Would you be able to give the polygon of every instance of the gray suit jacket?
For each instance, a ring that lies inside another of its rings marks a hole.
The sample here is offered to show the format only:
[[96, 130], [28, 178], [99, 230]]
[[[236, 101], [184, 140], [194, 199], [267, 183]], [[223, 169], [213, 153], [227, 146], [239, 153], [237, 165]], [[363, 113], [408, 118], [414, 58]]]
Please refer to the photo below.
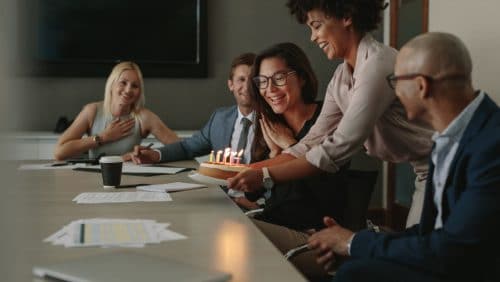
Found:
[[159, 149], [161, 153], [161, 162], [165, 162], [189, 159], [199, 156], [209, 154], [211, 150], [222, 150], [227, 147], [231, 147], [231, 139], [238, 113], [236, 104], [235, 106], [221, 108], [217, 109], [211, 116], [209, 120], [201, 130], [195, 133], [190, 137], [175, 143], [165, 145]]

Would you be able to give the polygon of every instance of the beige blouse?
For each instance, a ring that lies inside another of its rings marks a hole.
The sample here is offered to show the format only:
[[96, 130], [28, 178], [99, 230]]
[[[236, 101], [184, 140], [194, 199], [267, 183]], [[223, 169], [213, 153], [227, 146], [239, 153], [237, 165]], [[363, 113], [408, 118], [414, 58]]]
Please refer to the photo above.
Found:
[[297, 157], [305, 155], [307, 160], [313, 165], [326, 171], [335, 172], [353, 156], [363, 145], [369, 155], [373, 156], [385, 161], [396, 162], [411, 162], [416, 172], [425, 178], [427, 168], [427, 158], [430, 153], [432, 144], [431, 137], [433, 131], [428, 127], [409, 122], [406, 117], [406, 112], [393, 91], [387, 84], [385, 77], [393, 72], [397, 51], [373, 39], [372, 35], [365, 35], [359, 44], [354, 74], [346, 62], [338, 66], [327, 88], [324, 104], [321, 113], [316, 122], [309, 132], [299, 143], [285, 151]]

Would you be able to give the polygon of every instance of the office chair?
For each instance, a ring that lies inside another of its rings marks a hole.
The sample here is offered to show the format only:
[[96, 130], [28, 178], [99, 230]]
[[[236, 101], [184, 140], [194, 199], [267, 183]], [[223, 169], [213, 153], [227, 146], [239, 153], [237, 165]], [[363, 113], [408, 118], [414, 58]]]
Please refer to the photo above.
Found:
[[[378, 171], [365, 171], [349, 169], [347, 172], [348, 183], [346, 189], [346, 203], [344, 211], [344, 217], [342, 225], [347, 228], [353, 231], [358, 231], [368, 227], [367, 222], [372, 222], [367, 220], [366, 216], [369, 204], [377, 179]], [[286, 252], [284, 257], [288, 260], [297, 255], [303, 252], [309, 251], [306, 245], [301, 245]], [[374, 228], [372, 225], [370, 228]]]
[[344, 212], [344, 227], [354, 231], [357, 231], [366, 228], [366, 216], [373, 191], [377, 180], [378, 171], [365, 171], [348, 169], [348, 186], [346, 200], [346, 204]]

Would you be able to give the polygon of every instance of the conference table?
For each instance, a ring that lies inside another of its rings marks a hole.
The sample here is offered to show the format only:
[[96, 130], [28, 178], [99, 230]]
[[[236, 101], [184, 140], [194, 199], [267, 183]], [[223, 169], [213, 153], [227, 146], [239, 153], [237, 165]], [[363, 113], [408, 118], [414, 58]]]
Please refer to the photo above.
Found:
[[[74, 220], [92, 218], [152, 219], [160, 223], [170, 223], [169, 229], [187, 236], [187, 239], [164, 242], [131, 249], [132, 252], [168, 259], [202, 268], [232, 273], [232, 281], [305, 281], [304, 277], [297, 271], [252, 223], [248, 218], [217, 185], [208, 185], [207, 188], [171, 193], [172, 202], [145, 202], [102, 204], [77, 204], [71, 200], [81, 192], [103, 192], [101, 173], [78, 171], [68, 169], [46, 170], [18, 170], [19, 164], [36, 162], [22, 162], [6, 162], [2, 164], [1, 175], [3, 181], [1, 193], [1, 247], [0, 262], [2, 273], [1, 281], [45, 281], [32, 275], [33, 265], [56, 263], [84, 257], [119, 251], [127, 251], [131, 248], [109, 248], [89, 247], [67, 248], [42, 241], [47, 237]], [[133, 186], [140, 184], [156, 184], [180, 181], [193, 182], [188, 176], [189, 172], [182, 172], [174, 175], [140, 176], [123, 175], [121, 184]], [[198, 167], [195, 161], [169, 163], [179, 167]], [[115, 189], [111, 191], [134, 191], [135, 187]], [[148, 281], [146, 274], [143, 281]]]

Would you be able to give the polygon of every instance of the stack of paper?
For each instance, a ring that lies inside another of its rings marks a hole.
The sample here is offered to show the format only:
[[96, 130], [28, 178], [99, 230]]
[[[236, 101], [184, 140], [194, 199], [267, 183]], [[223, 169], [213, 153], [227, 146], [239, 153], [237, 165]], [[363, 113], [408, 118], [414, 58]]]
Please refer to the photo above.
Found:
[[137, 186], [137, 190], [147, 191], [152, 192], [171, 192], [189, 190], [203, 188], [207, 187], [206, 185], [200, 184], [189, 183], [181, 182], [174, 182], [172, 183], [161, 184], [149, 185]]
[[162, 192], [143, 192], [137, 191], [139, 192], [88, 192], [82, 193], [76, 196], [73, 200], [79, 204], [88, 204], [111, 203], [116, 203], [139, 202], [155, 202], [172, 201], [172, 199], [168, 193]]
[[46, 242], [50, 242], [54, 245], [63, 245], [66, 247], [82, 247], [93, 246], [108, 247], [112, 246], [123, 247], [142, 247], [146, 244], [151, 243], [159, 243], [165, 241], [184, 239], [188, 237], [167, 229], [169, 225], [168, 223], [158, 223], [154, 220], [132, 219], [114, 219], [96, 218], [94, 219], [82, 219], [74, 221], [64, 227], [44, 240]]

